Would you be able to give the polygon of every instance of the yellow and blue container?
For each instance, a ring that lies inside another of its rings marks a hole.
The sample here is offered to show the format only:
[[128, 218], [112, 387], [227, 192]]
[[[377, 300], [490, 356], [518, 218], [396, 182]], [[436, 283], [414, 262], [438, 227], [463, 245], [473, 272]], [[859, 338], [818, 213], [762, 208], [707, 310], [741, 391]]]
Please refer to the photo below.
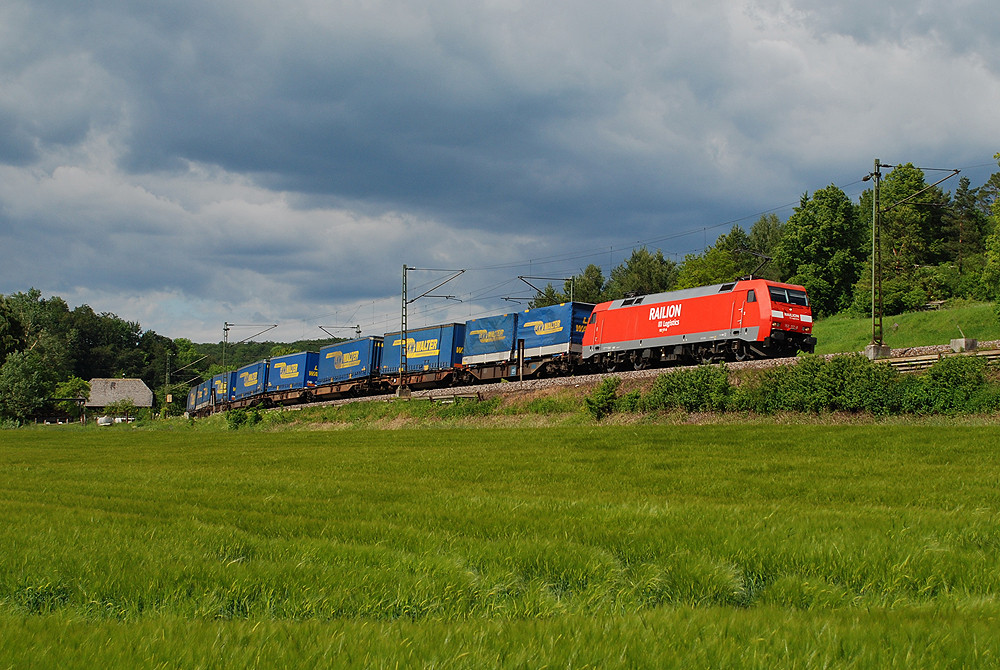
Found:
[[268, 365], [266, 360], [261, 360], [235, 370], [233, 385], [233, 399], [237, 400], [257, 395], [263, 394], [267, 386]]
[[317, 352], [298, 352], [270, 359], [268, 365], [266, 387], [268, 392], [274, 391], [303, 389], [316, 386], [318, 375], [318, 364], [319, 356]]
[[[454, 368], [462, 362], [466, 329], [465, 324], [453, 323], [416, 329], [407, 331], [406, 358], [407, 363], [406, 368], [408, 372], [447, 370]], [[400, 332], [385, 334], [380, 371], [384, 374], [395, 374], [399, 372], [401, 357], [401, 344], [402, 340]]]
[[317, 384], [322, 385], [365, 378], [378, 373], [383, 349], [383, 338], [373, 336], [334, 344], [323, 347], [319, 352], [318, 375]]

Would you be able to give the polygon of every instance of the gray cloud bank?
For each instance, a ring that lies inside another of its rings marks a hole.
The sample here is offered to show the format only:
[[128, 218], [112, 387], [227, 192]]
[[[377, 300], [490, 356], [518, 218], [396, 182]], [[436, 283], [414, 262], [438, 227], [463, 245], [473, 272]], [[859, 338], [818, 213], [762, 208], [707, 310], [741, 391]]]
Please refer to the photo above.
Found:
[[[130, 318], [169, 336], [220, 340], [222, 321], [296, 322], [282, 337], [318, 336], [317, 320], [366, 318], [373, 332], [393, 323], [402, 263], [435, 267], [507, 267], [465, 275], [455, 289], [467, 301], [449, 313], [433, 307], [426, 319], [504, 310], [498, 294], [523, 292], [509, 282], [516, 274], [576, 272], [589, 261], [608, 264], [637, 240], [660, 239], [665, 251], [684, 253], [705, 243], [701, 236], [669, 242], [672, 234], [711, 226], [797, 200], [801, 192], [857, 180], [875, 157], [950, 167], [988, 164], [1000, 132], [1000, 52], [997, 13], [985, 0], [944, 4], [793, 1], [680, 3], [356, 2], [55, 2], [10, 0], [0, 10], [0, 293], [38, 288]], [[567, 260], [542, 262], [567, 250]]]

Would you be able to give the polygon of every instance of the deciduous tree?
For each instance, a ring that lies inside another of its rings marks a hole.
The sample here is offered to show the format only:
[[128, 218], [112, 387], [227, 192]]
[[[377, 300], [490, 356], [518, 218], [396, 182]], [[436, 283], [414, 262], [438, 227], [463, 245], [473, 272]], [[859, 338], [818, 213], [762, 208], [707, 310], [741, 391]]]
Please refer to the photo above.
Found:
[[838, 186], [831, 185], [814, 193], [812, 198], [805, 194], [787, 222], [775, 255], [779, 271], [789, 282], [803, 285], [809, 293], [814, 312], [821, 315], [833, 314], [849, 306], [853, 293], [853, 287], [859, 276], [865, 254], [864, 230], [858, 219], [857, 209]]
[[650, 253], [644, 246], [633, 251], [632, 255], [622, 264], [612, 270], [606, 293], [608, 299], [618, 299], [630, 294], [648, 294], [666, 291], [675, 287], [679, 271], [676, 262], [665, 258], [660, 250]]

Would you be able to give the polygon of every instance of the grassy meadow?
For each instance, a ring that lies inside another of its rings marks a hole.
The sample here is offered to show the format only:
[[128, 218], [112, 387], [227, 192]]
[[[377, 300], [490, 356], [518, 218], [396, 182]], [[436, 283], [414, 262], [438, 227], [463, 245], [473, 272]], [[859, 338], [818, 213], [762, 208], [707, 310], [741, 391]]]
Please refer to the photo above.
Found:
[[1000, 427], [925, 422], [920, 425], [585, 425], [533, 428], [295, 431], [177, 431], [40, 429], [0, 432], [0, 667], [628, 667], [979, 667], [1000, 665], [1000, 455]]
[[[982, 303], [956, 301], [944, 309], [904, 313], [883, 318], [883, 336], [885, 344], [895, 349], [931, 345], [946, 345], [952, 340], [965, 336], [983, 342], [1000, 340], [1000, 321], [997, 316], [997, 306], [992, 303]], [[814, 325], [814, 334], [818, 340], [816, 354], [827, 354], [862, 351], [872, 340], [872, 323], [870, 317], [852, 317], [845, 315], [837, 315], [817, 320]]]

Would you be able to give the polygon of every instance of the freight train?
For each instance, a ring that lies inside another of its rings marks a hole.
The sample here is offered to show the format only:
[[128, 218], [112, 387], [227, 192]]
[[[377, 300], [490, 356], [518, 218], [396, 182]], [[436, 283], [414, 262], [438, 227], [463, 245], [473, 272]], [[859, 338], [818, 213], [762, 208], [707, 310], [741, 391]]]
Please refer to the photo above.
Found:
[[496, 381], [648, 368], [672, 364], [706, 363], [790, 356], [813, 351], [817, 340], [812, 336], [812, 316], [805, 288], [751, 277], [734, 282], [625, 298], [595, 305], [573, 302], [411, 330], [395, 332], [328, 345], [317, 352], [301, 352], [259, 361], [214, 377], [189, 390], [187, 412], [194, 417], [240, 407], [285, 405], [391, 392], [400, 388], [434, 388]]

